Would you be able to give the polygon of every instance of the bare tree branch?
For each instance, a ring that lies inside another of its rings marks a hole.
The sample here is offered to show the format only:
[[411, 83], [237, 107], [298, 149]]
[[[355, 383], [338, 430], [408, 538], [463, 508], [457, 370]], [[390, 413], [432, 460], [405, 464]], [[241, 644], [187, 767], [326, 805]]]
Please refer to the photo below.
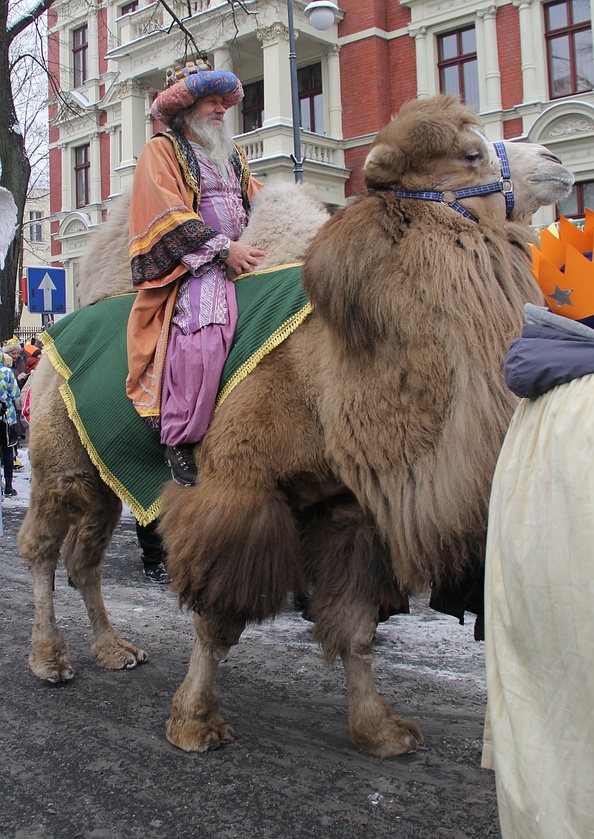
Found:
[[15, 37], [25, 30], [41, 17], [57, 0], [42, 0], [39, 4], [31, 10], [7, 29], [7, 38], [9, 43], [13, 41]]
[[245, 0], [226, 0], [231, 6], [234, 13], [237, 6], [243, 10], [246, 14], [251, 15], [256, 15], [259, 13], [256, 11], [252, 11], [248, 9], [244, 1]]
[[180, 29], [184, 34], [186, 41], [186, 55], [187, 53], [187, 45], [190, 41], [198, 55], [201, 51], [192, 34], [185, 25], [183, 21], [165, 0], [159, 0], [160, 3], [173, 19], [172, 25], [170, 29], [172, 28], [174, 23], [177, 24]]

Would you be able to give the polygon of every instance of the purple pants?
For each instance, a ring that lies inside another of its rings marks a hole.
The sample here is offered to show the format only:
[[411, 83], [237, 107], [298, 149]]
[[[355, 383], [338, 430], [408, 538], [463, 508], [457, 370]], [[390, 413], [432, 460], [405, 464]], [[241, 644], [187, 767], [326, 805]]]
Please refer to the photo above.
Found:
[[171, 326], [164, 367], [161, 403], [161, 444], [174, 445], [199, 442], [206, 432], [212, 420], [221, 374], [231, 347], [237, 321], [237, 308], [235, 294], [227, 294], [228, 317], [226, 324], [210, 324], [187, 336], [175, 324]]

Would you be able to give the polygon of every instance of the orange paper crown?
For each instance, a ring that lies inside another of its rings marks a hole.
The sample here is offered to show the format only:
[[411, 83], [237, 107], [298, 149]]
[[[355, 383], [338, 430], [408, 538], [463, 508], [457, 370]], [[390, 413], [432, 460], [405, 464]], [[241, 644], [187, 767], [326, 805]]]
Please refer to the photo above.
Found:
[[586, 208], [585, 223], [582, 231], [564, 216], [560, 218], [558, 236], [545, 227], [540, 234], [540, 248], [531, 244], [532, 256], [532, 270], [549, 308], [554, 313], [578, 321], [594, 316], [594, 264], [591, 259], [594, 248], [594, 213]]

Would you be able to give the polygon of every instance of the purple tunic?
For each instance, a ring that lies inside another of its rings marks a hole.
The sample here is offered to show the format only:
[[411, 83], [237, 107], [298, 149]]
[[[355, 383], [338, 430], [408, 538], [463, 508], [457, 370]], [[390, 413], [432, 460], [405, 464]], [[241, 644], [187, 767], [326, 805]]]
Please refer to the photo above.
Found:
[[247, 217], [243, 206], [240, 185], [232, 165], [228, 164], [225, 175], [197, 145], [192, 143], [201, 171], [201, 198], [200, 211], [205, 223], [220, 233], [196, 251], [184, 256], [182, 261], [191, 272], [182, 282], [176, 299], [165, 360], [161, 406], [161, 442], [166, 445], [198, 442], [204, 435], [212, 419], [221, 373], [231, 346], [237, 320], [237, 310], [234, 286], [227, 278], [225, 264], [217, 256], [226, 239], [237, 240], [247, 225]]

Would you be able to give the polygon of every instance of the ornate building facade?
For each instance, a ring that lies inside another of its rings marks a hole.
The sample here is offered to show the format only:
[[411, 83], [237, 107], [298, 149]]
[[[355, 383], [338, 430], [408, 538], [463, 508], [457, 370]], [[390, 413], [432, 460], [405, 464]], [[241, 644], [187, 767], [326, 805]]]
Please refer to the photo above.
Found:
[[[480, 114], [488, 138], [524, 139], [548, 145], [576, 174], [576, 189], [560, 212], [577, 217], [594, 204], [594, 57], [591, 0], [497, 0], [491, 3], [459, 0], [342, 0], [331, 29], [320, 33], [310, 26], [303, 13], [307, 2], [293, 1], [304, 180], [316, 184], [327, 204], [336, 209], [364, 188], [360, 168], [376, 133], [407, 99], [456, 92]], [[232, 70], [244, 81], [245, 101], [228, 113], [227, 122], [247, 153], [252, 171], [266, 183], [294, 178], [291, 80], [286, 0], [244, 0], [234, 8], [225, 0], [168, 0], [167, 6], [145, 0], [61, 0], [50, 9], [49, 57], [59, 94], [52, 97], [50, 109], [50, 160], [53, 263], [67, 266], [69, 311], [73, 306], [77, 259], [85, 249], [90, 231], [105, 219], [111, 199], [131, 184], [138, 155], [146, 141], [158, 127], [150, 116], [150, 102], [163, 85], [167, 69], [195, 52], [189, 36], [216, 68]], [[534, 223], [554, 221], [556, 208], [541, 209]]]

